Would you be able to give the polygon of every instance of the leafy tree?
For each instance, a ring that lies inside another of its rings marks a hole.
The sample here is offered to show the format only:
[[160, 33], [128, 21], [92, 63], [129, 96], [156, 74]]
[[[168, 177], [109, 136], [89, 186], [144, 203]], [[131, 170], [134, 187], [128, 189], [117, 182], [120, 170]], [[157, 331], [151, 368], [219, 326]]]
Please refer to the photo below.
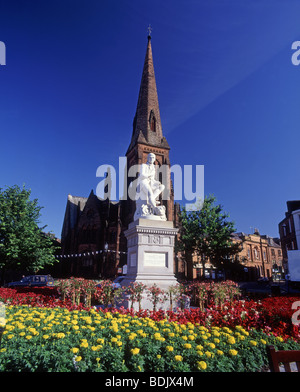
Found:
[[201, 257], [204, 272], [205, 262], [209, 261], [213, 265], [220, 268], [226, 269], [230, 268], [232, 257], [237, 254], [240, 250], [239, 244], [233, 243], [230, 235], [235, 231], [234, 223], [228, 220], [229, 215], [224, 212], [221, 205], [215, 205], [216, 198], [212, 195], [204, 198], [203, 202], [196, 210], [187, 211], [184, 207], [180, 214], [180, 219], [181, 227], [179, 239], [179, 249], [184, 252], [187, 264], [188, 279], [192, 279], [193, 275], [193, 255], [196, 254]]
[[38, 227], [41, 208], [39, 205], [37, 199], [30, 200], [31, 190], [26, 190], [24, 185], [22, 189], [16, 185], [11, 187], [6, 187], [6, 189], [0, 188], [0, 269], [2, 273], [2, 280], [6, 270], [13, 270], [26, 271], [36, 273], [47, 265], [52, 265], [55, 261], [54, 253], [56, 249], [53, 245], [52, 237], [42, 232], [46, 227]]

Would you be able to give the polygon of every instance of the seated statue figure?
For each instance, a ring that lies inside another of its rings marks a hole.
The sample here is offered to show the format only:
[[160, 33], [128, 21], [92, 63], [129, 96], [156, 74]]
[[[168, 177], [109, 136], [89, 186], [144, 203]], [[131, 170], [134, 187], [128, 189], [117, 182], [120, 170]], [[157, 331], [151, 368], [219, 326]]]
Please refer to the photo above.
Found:
[[165, 210], [165, 206], [159, 206], [158, 196], [165, 190], [165, 186], [156, 180], [156, 167], [154, 163], [156, 158], [155, 154], [149, 152], [147, 159], [147, 163], [141, 165], [137, 185], [137, 189], [138, 195], [136, 198], [136, 209], [134, 219], [135, 220], [139, 218], [153, 219], [166, 220]]

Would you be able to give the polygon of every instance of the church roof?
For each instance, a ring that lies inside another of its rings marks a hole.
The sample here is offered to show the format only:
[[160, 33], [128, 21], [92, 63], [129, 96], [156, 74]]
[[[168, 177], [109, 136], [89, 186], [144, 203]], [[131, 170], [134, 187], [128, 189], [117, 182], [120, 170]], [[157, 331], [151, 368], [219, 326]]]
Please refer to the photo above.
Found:
[[151, 36], [148, 36], [148, 41], [142, 76], [136, 112], [133, 123], [133, 130], [131, 142], [129, 147], [127, 153], [133, 148], [136, 143], [140, 143], [157, 147], [170, 148], [166, 140], [163, 136], [158, 99], [155, 75], [154, 70], [151, 40]]
[[63, 226], [61, 236], [62, 241], [65, 239], [69, 231], [69, 230], [73, 229], [77, 222], [78, 216], [80, 212], [82, 212], [85, 206], [88, 199], [88, 198], [83, 197], [73, 196], [69, 194], [68, 197]]

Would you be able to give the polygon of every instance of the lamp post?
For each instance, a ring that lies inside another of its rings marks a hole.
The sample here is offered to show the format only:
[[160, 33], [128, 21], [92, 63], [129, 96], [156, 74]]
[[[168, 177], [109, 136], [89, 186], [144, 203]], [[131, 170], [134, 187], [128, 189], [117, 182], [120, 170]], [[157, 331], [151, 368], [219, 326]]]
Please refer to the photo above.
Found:
[[108, 245], [107, 241], [104, 246], [104, 256], [103, 269], [103, 273], [105, 272], [104, 267], [106, 265], [107, 259]]

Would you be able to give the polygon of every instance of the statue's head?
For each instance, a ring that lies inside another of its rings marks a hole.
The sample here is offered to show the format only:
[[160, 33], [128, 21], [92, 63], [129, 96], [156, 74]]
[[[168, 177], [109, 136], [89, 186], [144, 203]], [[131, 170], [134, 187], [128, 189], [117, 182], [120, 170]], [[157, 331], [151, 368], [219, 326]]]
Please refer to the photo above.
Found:
[[153, 153], [149, 153], [147, 158], [147, 162], [152, 163], [154, 163], [156, 158], [155, 154]]

